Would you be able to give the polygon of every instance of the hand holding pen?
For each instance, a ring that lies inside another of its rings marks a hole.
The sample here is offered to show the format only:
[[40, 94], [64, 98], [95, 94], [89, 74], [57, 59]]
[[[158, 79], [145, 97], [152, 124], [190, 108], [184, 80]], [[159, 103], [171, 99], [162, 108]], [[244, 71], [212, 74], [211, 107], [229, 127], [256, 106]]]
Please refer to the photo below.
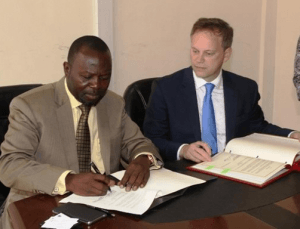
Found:
[[75, 194], [83, 196], [101, 196], [106, 195], [109, 187], [115, 185], [115, 181], [111, 179], [107, 176], [99, 174], [89, 172], [87, 173], [82, 173], [76, 174], [72, 173], [68, 173], [65, 179], [66, 185], [66, 190], [74, 193]]
[[201, 141], [198, 141], [193, 143], [185, 145], [181, 148], [179, 157], [189, 160], [191, 160], [198, 163], [204, 161], [211, 161], [211, 150], [210, 146], [206, 143]]
[[[95, 162], [91, 162], [90, 164], [91, 166], [97, 174], [101, 174], [101, 173], [97, 167], [94, 163]], [[108, 187], [108, 191], [111, 192], [111, 189], [109, 185]]]

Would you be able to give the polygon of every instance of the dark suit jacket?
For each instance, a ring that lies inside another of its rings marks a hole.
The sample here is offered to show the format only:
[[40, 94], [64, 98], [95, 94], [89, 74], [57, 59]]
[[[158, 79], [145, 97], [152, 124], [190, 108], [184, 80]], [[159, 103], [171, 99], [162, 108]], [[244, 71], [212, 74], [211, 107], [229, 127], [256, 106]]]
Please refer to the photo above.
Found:
[[[51, 194], [60, 175], [67, 170], [72, 170], [79, 172], [73, 117], [70, 102], [65, 90], [64, 81], [64, 77], [61, 80], [55, 83], [42, 86], [27, 92], [15, 98], [10, 105], [10, 113], [9, 118], [10, 124], [4, 140], [1, 146], [2, 154], [0, 158], [0, 174], [1, 181], [7, 186], [12, 188], [7, 200], [6, 207], [10, 203], [38, 193], [44, 193]], [[152, 152], [156, 157], [160, 158], [156, 149], [149, 139], [145, 138], [140, 131], [138, 126], [129, 118], [124, 109], [124, 101], [121, 97], [108, 90], [102, 100], [96, 105], [101, 153], [106, 173], [109, 174], [118, 170], [120, 165], [121, 160], [128, 163], [138, 154], [142, 152]], [[5, 210], [3, 221], [3, 228], [9, 228], [9, 224], [7, 220], [7, 213]]]
[[[176, 160], [178, 148], [184, 143], [190, 143], [201, 140], [201, 132], [196, 94], [195, 86], [191, 66], [157, 80], [156, 85], [153, 89], [152, 93], [146, 113], [144, 124], [144, 133], [146, 137], [150, 138], [159, 149], [162, 156], [165, 160]], [[223, 70], [224, 99], [225, 103], [226, 143], [234, 138], [248, 135], [255, 132], [284, 136], [287, 136], [292, 130], [280, 128], [265, 121], [263, 113], [258, 103], [260, 96], [258, 92], [258, 87], [255, 81]]]

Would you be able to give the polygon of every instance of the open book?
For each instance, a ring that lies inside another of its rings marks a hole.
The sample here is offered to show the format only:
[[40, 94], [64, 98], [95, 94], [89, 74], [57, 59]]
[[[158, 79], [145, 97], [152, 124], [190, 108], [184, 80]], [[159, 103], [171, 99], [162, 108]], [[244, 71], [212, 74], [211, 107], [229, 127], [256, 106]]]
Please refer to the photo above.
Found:
[[297, 140], [285, 137], [254, 133], [248, 136], [240, 138], [236, 138], [229, 141], [224, 151], [224, 152], [216, 154], [213, 158], [211, 162], [204, 162], [188, 167], [191, 170], [221, 177], [245, 183], [259, 187], [263, 187], [294, 170], [300, 170], [300, 158], [299, 154], [300, 150], [300, 142]]

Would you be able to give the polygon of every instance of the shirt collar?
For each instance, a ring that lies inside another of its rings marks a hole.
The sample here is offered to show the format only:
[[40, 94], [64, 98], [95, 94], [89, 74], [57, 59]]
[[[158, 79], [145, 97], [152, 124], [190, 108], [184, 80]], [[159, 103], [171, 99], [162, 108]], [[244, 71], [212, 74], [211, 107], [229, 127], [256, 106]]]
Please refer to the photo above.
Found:
[[[206, 81], [202, 78], [196, 76], [195, 72], [193, 70], [193, 77], [195, 82], [195, 86], [196, 90], [200, 88], [206, 84], [208, 82]], [[215, 88], [219, 89], [221, 87], [222, 83], [222, 70], [221, 70], [218, 76], [216, 76], [218, 77], [209, 83], [211, 83], [215, 85]]]
[[77, 100], [72, 94], [69, 90], [66, 82], [66, 77], [65, 79], [65, 83], [64, 81], [65, 87], [65, 89], [68, 96], [71, 104], [71, 108], [73, 109], [81, 105], [82, 103]]

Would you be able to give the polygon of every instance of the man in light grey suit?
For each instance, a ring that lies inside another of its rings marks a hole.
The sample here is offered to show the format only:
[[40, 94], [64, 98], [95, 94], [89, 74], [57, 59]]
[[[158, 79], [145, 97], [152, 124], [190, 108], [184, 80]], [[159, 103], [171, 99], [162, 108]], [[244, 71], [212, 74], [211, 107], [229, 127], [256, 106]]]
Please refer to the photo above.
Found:
[[[144, 137], [137, 126], [127, 115], [124, 109], [124, 102], [121, 97], [108, 90], [112, 68], [112, 62], [110, 52], [106, 44], [99, 37], [85, 36], [74, 41], [69, 50], [68, 61], [64, 63], [65, 76], [57, 82], [40, 87], [27, 92], [15, 98], [10, 105], [9, 128], [4, 141], [1, 146], [2, 154], [0, 158], [0, 180], [11, 190], [6, 202], [5, 210], [2, 219], [3, 228], [11, 228], [6, 208], [10, 203], [39, 193], [45, 193], [51, 195], [59, 195], [69, 192], [85, 196], [98, 195], [105, 195], [109, 187], [116, 184], [103, 173], [109, 174], [118, 170], [121, 162], [127, 167], [126, 172], [119, 184], [121, 188], [126, 187], [126, 191], [135, 190], [140, 187], [144, 187], [148, 180], [150, 166], [159, 167], [158, 163], [161, 159], [156, 149], [149, 139]], [[90, 134], [90, 154], [91, 160], [98, 168], [102, 174], [96, 174], [92, 172], [79, 173], [79, 162], [77, 154], [75, 135], [81, 111], [78, 106], [83, 104], [91, 107], [88, 119], [88, 123]]]

